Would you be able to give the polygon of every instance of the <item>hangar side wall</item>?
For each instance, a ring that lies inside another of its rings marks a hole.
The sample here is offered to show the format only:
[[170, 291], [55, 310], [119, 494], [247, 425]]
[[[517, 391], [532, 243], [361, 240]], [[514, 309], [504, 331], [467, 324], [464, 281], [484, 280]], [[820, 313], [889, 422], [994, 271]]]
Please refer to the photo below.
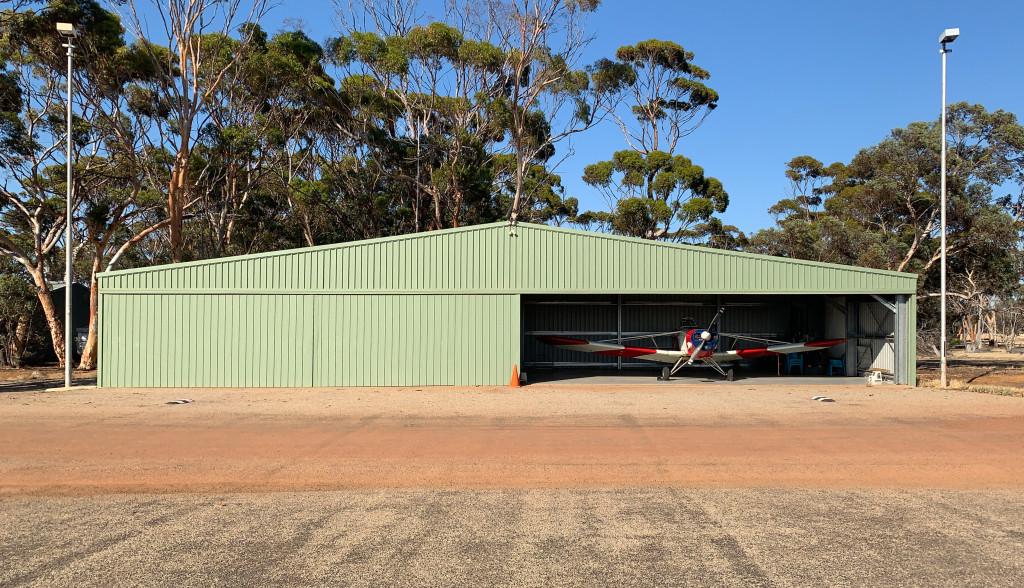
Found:
[[99, 385], [105, 387], [281, 387], [310, 386], [312, 382], [312, 356], [313, 296], [290, 295], [144, 294], [103, 293], [101, 297], [100, 328]]
[[101, 387], [264, 387], [449, 385], [506, 384], [519, 355], [519, 297], [515, 295], [418, 295], [236, 294], [181, 293], [177, 294], [105, 293], [101, 296], [99, 382]]

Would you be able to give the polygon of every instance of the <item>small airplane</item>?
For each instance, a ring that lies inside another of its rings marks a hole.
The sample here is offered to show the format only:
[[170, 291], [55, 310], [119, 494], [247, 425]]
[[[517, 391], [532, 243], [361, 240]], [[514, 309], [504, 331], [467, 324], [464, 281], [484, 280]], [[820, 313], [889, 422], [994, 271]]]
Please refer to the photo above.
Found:
[[[685, 321], [680, 330], [619, 339], [614, 341], [625, 341], [650, 338], [654, 343], [654, 337], [671, 336], [677, 341], [679, 336], [685, 334], [678, 349], [653, 348], [624, 346], [610, 341], [591, 341], [549, 336], [536, 337], [539, 341], [559, 348], [611, 356], [633, 358], [675, 364], [670, 368], [664, 366], [658, 380], [667, 380], [681, 369], [690, 366], [696, 361], [709, 365], [731, 382], [734, 377], [733, 370], [724, 371], [719, 363], [777, 355], [783, 355], [820, 349], [827, 349], [848, 340], [836, 339], [797, 343], [788, 343], [719, 332], [714, 329], [724, 313], [724, 308], [720, 308], [707, 329], [698, 329], [692, 319]], [[738, 340], [744, 340], [770, 344], [768, 347], [717, 351], [721, 335]]]

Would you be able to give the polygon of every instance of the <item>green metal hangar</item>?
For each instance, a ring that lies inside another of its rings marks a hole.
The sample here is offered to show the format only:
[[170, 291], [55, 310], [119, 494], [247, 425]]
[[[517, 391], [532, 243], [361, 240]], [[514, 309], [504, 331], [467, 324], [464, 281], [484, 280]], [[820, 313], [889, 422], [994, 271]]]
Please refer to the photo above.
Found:
[[574, 366], [632, 367], [636, 361], [559, 349], [538, 343], [536, 336], [551, 335], [599, 340], [675, 330], [685, 317], [704, 327], [720, 306], [726, 308], [719, 330], [782, 340], [850, 338], [827, 353], [844, 360], [850, 376], [874, 368], [890, 373], [897, 383], [915, 383], [915, 275], [731, 252], [527, 224], [520, 225], [513, 236], [504, 222], [435, 232], [247, 256], [105, 273], [100, 276], [100, 345], [99, 384], [104, 387], [269, 387], [507, 385], [514, 365], [521, 371]]

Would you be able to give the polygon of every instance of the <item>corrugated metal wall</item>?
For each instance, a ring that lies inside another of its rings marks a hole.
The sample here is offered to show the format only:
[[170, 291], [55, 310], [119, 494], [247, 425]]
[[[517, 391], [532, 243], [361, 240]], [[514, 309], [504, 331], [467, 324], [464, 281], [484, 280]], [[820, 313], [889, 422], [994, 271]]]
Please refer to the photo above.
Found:
[[858, 303], [857, 354], [857, 369], [861, 373], [870, 369], [879, 369], [896, 374], [895, 333], [896, 315], [877, 301]]
[[512, 295], [332, 295], [316, 297], [314, 348], [314, 386], [392, 386], [508, 384], [513, 364], [519, 362], [519, 297]]
[[519, 299], [513, 295], [381, 295], [109, 294], [102, 296], [100, 346], [100, 385], [107, 387], [271, 387], [505, 384], [519, 356]]
[[143, 294], [107, 294], [101, 298], [99, 386], [151, 387], [287, 387], [312, 385], [313, 297], [281, 295]]

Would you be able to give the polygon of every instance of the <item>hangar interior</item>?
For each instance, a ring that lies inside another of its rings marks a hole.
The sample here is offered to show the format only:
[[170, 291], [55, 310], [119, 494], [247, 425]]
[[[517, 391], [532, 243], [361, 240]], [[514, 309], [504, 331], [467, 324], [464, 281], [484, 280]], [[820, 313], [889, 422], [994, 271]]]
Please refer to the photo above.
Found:
[[[521, 299], [521, 350], [524, 369], [594, 368], [623, 370], [657, 366], [650, 361], [593, 354], [557, 348], [539, 342], [536, 337], [549, 336], [622, 343], [624, 339], [636, 338], [623, 343], [640, 347], [677, 349], [678, 342], [670, 335], [651, 336], [684, 329], [687, 323], [695, 323], [698, 328], [706, 328], [720, 307], [725, 311], [716, 329], [722, 334], [719, 349], [743, 349], [767, 345], [748, 340], [729, 338], [726, 333], [774, 341], [793, 342], [846, 338], [847, 342], [826, 350], [807, 352], [803, 374], [826, 374], [830, 357], [845, 362], [845, 376], [862, 375], [870, 370], [878, 370], [904, 384], [908, 377], [897, 358], [897, 348], [906, 348], [906, 341], [898, 345], [896, 327], [899, 313], [907, 313], [907, 297], [811, 295], [562, 295], [523, 295]], [[778, 356], [740, 361], [743, 369], [777, 372]]]

